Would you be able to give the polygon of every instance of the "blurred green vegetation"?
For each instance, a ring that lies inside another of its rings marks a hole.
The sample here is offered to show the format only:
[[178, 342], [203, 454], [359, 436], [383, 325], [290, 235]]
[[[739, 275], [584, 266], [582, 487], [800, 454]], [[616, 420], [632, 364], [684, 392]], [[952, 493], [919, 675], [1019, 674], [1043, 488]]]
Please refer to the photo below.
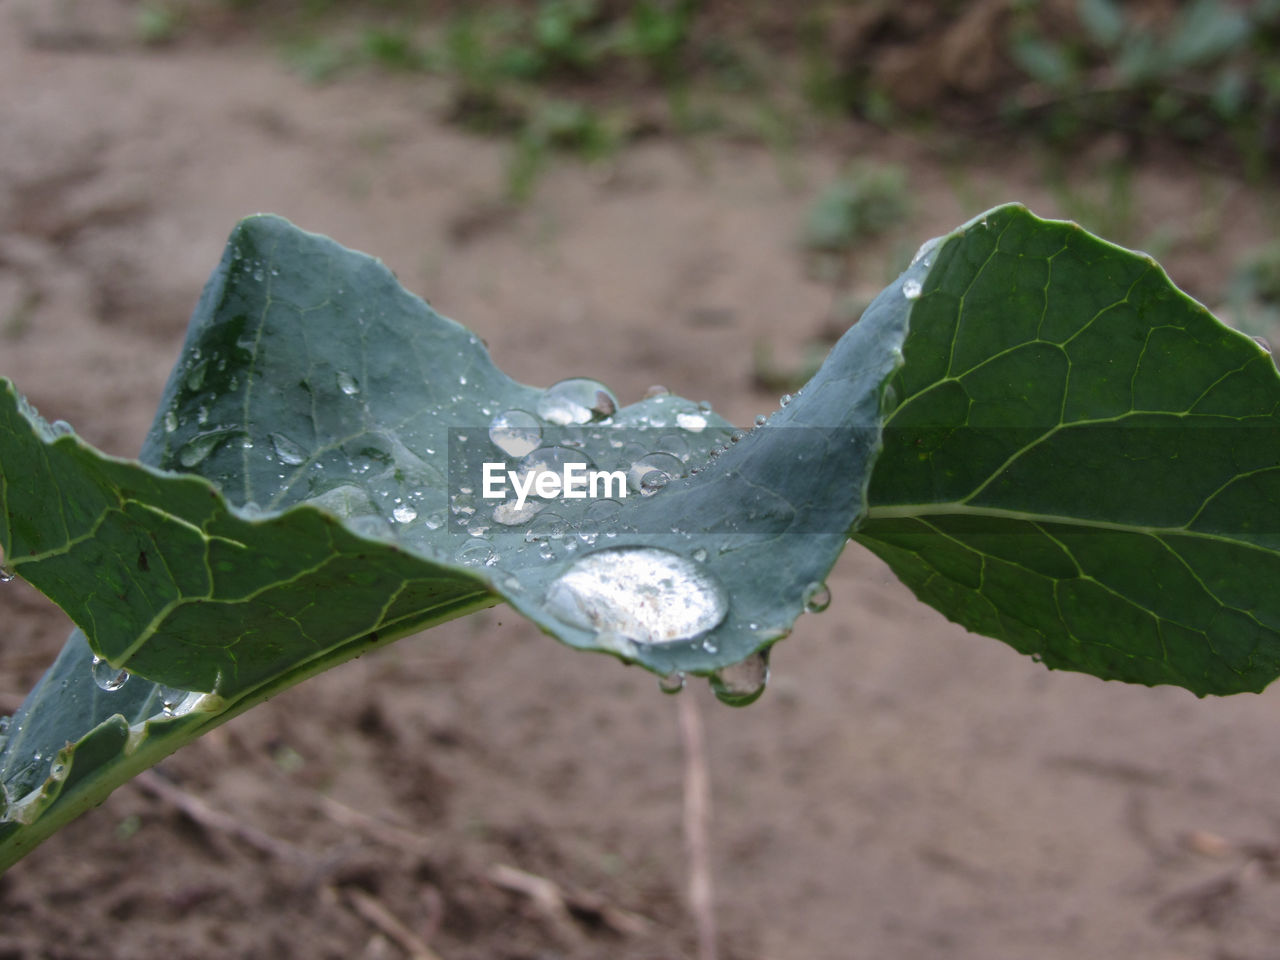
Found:
[[[815, 199], [799, 236], [813, 272], [834, 291], [830, 326], [842, 329], [859, 285], [871, 285], [877, 269], [901, 266], [886, 250], [912, 236], [906, 171], [863, 163], [818, 186], [803, 185], [795, 159], [807, 144], [832, 135], [852, 150], [868, 126], [909, 131], [935, 147], [943, 166], [958, 156], [988, 165], [1013, 152], [1031, 151], [1062, 212], [1107, 237], [1156, 252], [1216, 237], [1222, 222], [1144, 227], [1134, 197], [1134, 170], [1151, 157], [1174, 156], [1180, 164], [1271, 188], [1280, 158], [1280, 0], [800, 0], [786, 5], [761, 0], [188, 0], [139, 0], [136, 35], [145, 44], [194, 41], [220, 33], [265, 37], [300, 75], [320, 84], [370, 70], [418, 83], [451, 123], [510, 144], [502, 195], [512, 205], [528, 200], [554, 156], [600, 163], [644, 136], [722, 137], [761, 143], [771, 150], [787, 183], [813, 191]], [[1252, 315], [1276, 313], [1276, 254], [1268, 247], [1242, 265], [1230, 288]], [[764, 357], [758, 379], [773, 386], [795, 379]], [[878, 255], [861, 255], [874, 242]]]
[[[1265, 177], [1280, 158], [1280, 0], [1189, 0], [969, 0], [802, 0], [786, 6], [759, 0], [505, 0], [501, 2], [413, 2], [409, 0], [147, 0], [139, 5], [138, 37], [154, 44], [215, 24], [223, 29], [260, 28], [278, 39], [289, 63], [316, 82], [331, 81], [346, 71], [374, 69], [401, 74], [425, 73], [447, 78], [453, 87], [451, 117], [470, 128], [512, 135], [526, 153], [533, 144], [594, 156], [601, 154], [599, 133], [548, 135], [547, 111], [565, 117], [574, 103], [576, 130], [609, 126], [612, 145], [656, 131], [687, 135], [720, 132], [786, 145], [802, 140], [804, 132], [852, 118], [881, 125], [910, 123], [959, 137], [1020, 136], [1067, 146], [1115, 133], [1135, 155], [1167, 143], [1196, 146], [1207, 160], [1236, 165], [1253, 178]], [[599, 114], [607, 103], [612, 120], [606, 125]]]

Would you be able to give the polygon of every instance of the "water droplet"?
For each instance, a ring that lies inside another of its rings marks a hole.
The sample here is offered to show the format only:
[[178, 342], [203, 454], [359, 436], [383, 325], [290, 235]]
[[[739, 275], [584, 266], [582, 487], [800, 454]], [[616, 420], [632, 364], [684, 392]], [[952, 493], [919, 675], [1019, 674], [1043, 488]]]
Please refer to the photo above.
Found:
[[537, 405], [537, 414], [548, 422], [558, 425], [584, 424], [609, 418], [618, 410], [617, 397], [605, 386], [597, 381], [586, 378], [570, 378], [559, 382], [548, 388], [539, 399]]
[[438, 530], [444, 525], [446, 518], [444, 512], [437, 510], [427, 515], [423, 522], [427, 529], [432, 530]]
[[686, 677], [682, 671], [675, 671], [659, 678], [658, 685], [661, 692], [670, 695], [677, 694], [682, 691], [685, 685]]
[[539, 556], [545, 560], [552, 560], [555, 556], [555, 551], [553, 545], [548, 541], [543, 541], [539, 547]]
[[701, 414], [681, 413], [676, 416], [677, 425], [681, 428], [694, 433], [698, 433], [704, 430], [707, 425], [707, 418]]
[[628, 483], [631, 489], [647, 496], [657, 493], [672, 480], [677, 479], [683, 474], [684, 465], [679, 458], [670, 454], [660, 452], [648, 454], [636, 460], [628, 471]]
[[701, 563], [706, 561], [708, 555], [705, 548], [699, 547], [694, 550], [692, 554], [693, 559]]
[[164, 416], [163, 423], [164, 429], [166, 433], [173, 433], [178, 428], [179, 424], [178, 419], [174, 411], [170, 410]]
[[15, 574], [11, 569], [0, 563], [0, 583], [6, 583], [11, 581], [15, 578]]
[[758, 414], [754, 419], [755, 426], [759, 427], [765, 425], [768, 421], [768, 417], [763, 414]]
[[113, 692], [123, 687], [130, 677], [128, 671], [111, 666], [108, 662], [94, 655], [91, 662], [91, 669], [93, 678], [98, 687], [105, 691]]
[[522, 506], [518, 505], [518, 501], [514, 499], [506, 501], [493, 508], [492, 517], [496, 523], [508, 526], [517, 526], [525, 524], [534, 518], [540, 511], [546, 507], [546, 502], [527, 497]]
[[337, 383], [339, 388], [344, 395], [353, 396], [359, 393], [359, 385], [352, 375], [344, 371], [337, 372]]
[[585, 512], [587, 518], [600, 524], [605, 525], [615, 520], [622, 506], [620, 500], [604, 498], [590, 502]]
[[219, 430], [195, 436], [180, 449], [178, 456], [179, 463], [184, 467], [193, 468], [203, 462], [214, 449], [221, 443], [225, 436], [225, 431]]
[[831, 592], [825, 583], [819, 582], [812, 582], [805, 589], [803, 596], [804, 610], [809, 613], [818, 613], [826, 610], [832, 601]]
[[408, 524], [417, 518], [418, 514], [416, 510], [411, 506], [407, 504], [400, 504], [393, 509], [392, 514], [395, 521], [402, 524]]
[[768, 650], [754, 653], [738, 663], [722, 668], [712, 675], [710, 682], [711, 687], [716, 696], [721, 702], [731, 706], [745, 706], [756, 701], [763, 693], [769, 679]]
[[588, 546], [594, 545], [598, 538], [600, 533], [600, 529], [599, 524], [589, 519], [585, 519], [576, 526], [575, 531], [578, 538], [582, 543]]
[[909, 300], [914, 300], [920, 297], [922, 293], [922, 285], [919, 280], [912, 278], [904, 281], [901, 290], [904, 297]]
[[608, 633], [636, 643], [663, 644], [692, 640], [717, 627], [725, 618], [729, 606], [727, 593], [716, 577], [696, 561], [657, 547], [618, 547], [592, 552], [575, 561], [550, 587], [545, 601], [553, 614], [565, 622], [602, 634]]
[[662, 385], [651, 385], [645, 392], [643, 396], [647, 399], [655, 397], [670, 395], [670, 390], [666, 387]]
[[589, 456], [583, 452], [561, 445], [539, 447], [521, 460], [517, 469], [517, 481], [522, 489], [529, 489], [533, 496], [541, 497], [538, 488], [540, 484], [550, 482], [541, 480], [540, 475], [547, 472], [557, 479], [556, 485], [548, 485], [543, 489], [555, 490], [554, 496], [544, 499], [554, 499], [561, 494], [560, 483], [563, 479], [566, 464], [582, 465], [585, 470], [589, 471], [595, 468], [595, 464]]
[[69, 422], [63, 419], [59, 419], [53, 421], [50, 425], [51, 432], [56, 437], [73, 435], [75, 431]]
[[525, 537], [527, 542], [542, 540], [559, 539], [563, 538], [569, 529], [567, 521], [558, 514], [549, 511], [537, 517], [526, 532]]
[[538, 448], [542, 437], [541, 425], [537, 418], [524, 410], [512, 409], [497, 414], [490, 423], [488, 433], [492, 442], [507, 455], [514, 457], [524, 457]]
[[786, 393], [781, 396], [779, 402], [781, 407], [786, 407], [792, 402], [793, 398], [793, 394]]
[[[942, 237], [934, 237], [924, 242], [919, 248], [909, 263], [913, 265], [929, 256], [941, 243]], [[929, 262], [926, 262], [925, 266], [929, 266]]]
[[[185, 382], [187, 389], [193, 392], [200, 390], [204, 381], [207, 365], [207, 361], [200, 361], [195, 364], [186, 375]], [[198, 358], [198, 352], [194, 355]]]
[[480, 538], [472, 538], [461, 545], [455, 553], [455, 561], [468, 566], [486, 566], [493, 565], [497, 560], [493, 545], [488, 540]]
[[272, 433], [270, 437], [274, 451], [279, 460], [286, 465], [295, 466], [303, 463], [307, 458], [306, 451], [294, 441], [280, 434]]

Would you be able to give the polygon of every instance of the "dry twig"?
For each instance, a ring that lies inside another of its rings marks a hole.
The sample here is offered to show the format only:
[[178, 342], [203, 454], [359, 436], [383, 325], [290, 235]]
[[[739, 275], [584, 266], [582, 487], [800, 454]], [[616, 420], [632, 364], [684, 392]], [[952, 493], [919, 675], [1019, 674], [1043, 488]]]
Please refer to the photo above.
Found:
[[342, 894], [355, 913], [398, 945], [411, 960], [441, 960], [440, 956], [391, 912], [389, 908], [370, 893], [358, 887], [343, 888]]
[[717, 935], [714, 911], [714, 894], [708, 834], [710, 814], [710, 786], [706, 760], [704, 735], [696, 701], [689, 691], [679, 698], [679, 718], [685, 757], [684, 816], [684, 833], [689, 862], [689, 900], [696, 927], [699, 960], [717, 960]]

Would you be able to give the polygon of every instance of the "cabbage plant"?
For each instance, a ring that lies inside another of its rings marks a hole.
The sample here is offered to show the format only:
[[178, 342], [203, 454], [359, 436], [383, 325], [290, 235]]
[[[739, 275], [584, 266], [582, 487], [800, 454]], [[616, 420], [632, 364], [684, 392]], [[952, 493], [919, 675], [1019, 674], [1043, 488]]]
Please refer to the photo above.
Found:
[[402, 636], [504, 602], [556, 639], [651, 670], [673, 691], [689, 676], [707, 677], [722, 701], [743, 706], [764, 690], [771, 647], [830, 601], [824, 578], [851, 539], [878, 554], [917, 596], [956, 622], [1058, 668], [1134, 683], [1180, 685], [1199, 695], [1261, 691], [1280, 671], [1280, 378], [1268, 352], [1177, 289], [1152, 258], [1007, 204], [929, 242], [839, 341], [813, 379], [769, 416], [735, 427], [706, 406], [657, 390], [625, 407], [602, 382], [576, 375], [543, 389], [516, 383], [495, 367], [480, 339], [403, 289], [382, 263], [269, 215], [242, 220], [204, 290], [138, 460], [98, 452], [62, 421], [46, 422], [8, 380], [0, 380], [0, 540], [4, 579], [20, 575], [67, 612], [78, 629], [14, 715], [0, 720], [0, 869], [176, 748], [292, 684]]

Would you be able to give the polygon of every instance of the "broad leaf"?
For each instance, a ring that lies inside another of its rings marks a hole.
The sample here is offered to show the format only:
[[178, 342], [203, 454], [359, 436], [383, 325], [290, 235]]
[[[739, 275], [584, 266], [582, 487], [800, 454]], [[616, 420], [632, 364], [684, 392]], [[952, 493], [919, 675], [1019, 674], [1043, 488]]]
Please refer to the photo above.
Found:
[[[870, 457], [878, 444], [882, 385], [900, 362], [909, 302], [896, 287], [884, 293], [797, 399], [745, 435], [697, 404], [664, 394], [621, 409], [603, 384], [577, 379], [542, 390], [515, 383], [496, 369], [476, 337], [403, 290], [381, 263], [271, 217], [254, 217], [239, 225], [194, 314], [185, 345], [138, 463], [105, 456], [67, 431], [51, 428], [4, 383], [0, 395], [0, 540], [6, 563], [63, 607], [81, 629], [11, 722], [0, 764], [9, 810], [0, 824], [0, 863], [184, 741], [291, 683], [407, 632], [505, 599], [551, 634], [582, 648], [606, 651], [655, 671], [714, 674], [718, 692], [729, 702], [749, 702], [764, 685], [764, 652], [807, 607], [864, 509]], [[480, 464], [493, 461], [523, 476], [534, 462], [568, 457], [629, 474], [635, 488], [609, 499], [537, 501], [524, 510], [482, 498]], [[111, 691], [108, 687], [121, 669], [137, 675]]]
[[1004, 207], [975, 220], [942, 243], [912, 314], [904, 365], [890, 383], [896, 399], [872, 482], [870, 516], [854, 537], [880, 555], [922, 600], [974, 631], [996, 637], [1052, 666], [1145, 684], [1175, 683], [1202, 695], [1261, 690], [1280, 673], [1280, 381], [1271, 357], [1248, 337], [1225, 327], [1175, 287], [1153, 260], [1094, 238], [1073, 224], [1039, 220], [1020, 207]]

